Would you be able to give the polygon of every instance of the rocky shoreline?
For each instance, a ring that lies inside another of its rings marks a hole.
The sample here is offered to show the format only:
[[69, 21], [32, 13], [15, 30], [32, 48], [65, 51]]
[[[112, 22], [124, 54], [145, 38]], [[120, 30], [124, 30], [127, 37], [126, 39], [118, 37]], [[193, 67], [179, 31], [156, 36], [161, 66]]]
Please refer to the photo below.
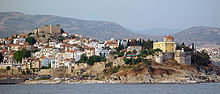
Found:
[[[104, 81], [98, 80], [26, 80], [26, 81], [19, 84], [192, 84], [207, 83], [215, 83], [215, 82], [200, 80], [201, 81], [190, 80], [180, 81], [182, 80], [176, 81], [172, 80], [156, 81], [152, 81], [146, 82], [142, 81], [138, 82], [130, 82], [114, 81], [108, 80]], [[217, 82], [216, 80], [216, 83], [220, 82], [220, 81]]]

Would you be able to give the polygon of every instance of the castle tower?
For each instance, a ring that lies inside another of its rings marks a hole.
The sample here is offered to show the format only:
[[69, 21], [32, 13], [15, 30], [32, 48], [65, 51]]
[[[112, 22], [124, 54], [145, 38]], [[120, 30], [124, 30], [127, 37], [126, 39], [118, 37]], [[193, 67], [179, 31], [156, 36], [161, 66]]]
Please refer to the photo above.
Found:
[[175, 53], [174, 58], [178, 63], [183, 64], [187, 64], [191, 65], [191, 54], [189, 52], [185, 52], [181, 50], [177, 50]]
[[61, 26], [60, 25], [52, 26], [54, 25], [49, 25], [49, 29], [51, 30], [49, 30], [51, 34], [60, 34], [61, 32]]

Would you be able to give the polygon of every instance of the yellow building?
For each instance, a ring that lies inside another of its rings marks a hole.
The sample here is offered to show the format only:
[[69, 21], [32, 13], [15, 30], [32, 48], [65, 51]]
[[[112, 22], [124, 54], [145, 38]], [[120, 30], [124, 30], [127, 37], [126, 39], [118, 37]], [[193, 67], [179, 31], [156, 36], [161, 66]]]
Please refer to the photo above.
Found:
[[167, 36], [165, 37], [163, 42], [157, 42], [153, 43], [153, 49], [161, 49], [163, 53], [164, 52], [175, 52], [176, 47], [176, 43], [174, 42], [174, 38], [171, 36]]

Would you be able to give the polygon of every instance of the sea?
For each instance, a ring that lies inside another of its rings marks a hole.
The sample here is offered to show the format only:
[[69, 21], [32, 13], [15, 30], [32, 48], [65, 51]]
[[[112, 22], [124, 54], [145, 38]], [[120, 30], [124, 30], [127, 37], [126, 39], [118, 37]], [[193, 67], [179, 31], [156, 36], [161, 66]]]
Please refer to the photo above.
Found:
[[32, 84], [24, 85], [20, 84], [0, 85], [0, 94], [220, 94], [220, 83], [204, 83], [200, 84], [40, 84], [36, 85]]

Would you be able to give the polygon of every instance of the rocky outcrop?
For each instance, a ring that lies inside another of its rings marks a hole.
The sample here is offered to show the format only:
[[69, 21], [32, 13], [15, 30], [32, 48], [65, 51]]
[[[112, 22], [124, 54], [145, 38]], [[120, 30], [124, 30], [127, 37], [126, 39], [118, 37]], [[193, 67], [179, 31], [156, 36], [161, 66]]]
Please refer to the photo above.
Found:
[[105, 62], [95, 62], [97, 63], [93, 63], [95, 64], [88, 69], [86, 71], [84, 74], [87, 74], [96, 75], [100, 74], [104, 71], [105, 67]]
[[[122, 74], [116, 73], [112, 74], [109, 78], [110, 81], [117, 81], [121, 83], [195, 83], [212, 82], [220, 82], [220, 76], [215, 75], [207, 75], [200, 72], [194, 72], [186, 70], [181, 70], [173, 69], [173, 71], [171, 75], [168, 71], [170, 69], [166, 69], [164, 68], [163, 70], [164, 72], [161, 72], [161, 74], [157, 72], [158, 73], [152, 73], [152, 71], [150, 70], [145, 70], [145, 72], [144, 73], [140, 73], [136, 75], [132, 74], [133, 73], [126, 74], [120, 75]], [[168, 72], [166, 74], [165, 70], [166, 71]], [[153, 68], [156, 69], [156, 67]]]
[[66, 75], [66, 67], [62, 66], [64, 67], [56, 68], [51, 70], [51, 75], [54, 77], [65, 77]]
[[125, 63], [123, 59], [124, 58], [116, 58], [113, 62], [113, 67], [119, 66], [123, 66]]
[[72, 75], [77, 76], [83, 73], [84, 71], [85, 73], [85, 70], [90, 66], [86, 63], [78, 63], [80, 64], [75, 64], [73, 68], [73, 72]]
[[91, 65], [93, 66], [86, 64], [88, 63], [82, 63], [76, 64], [74, 65], [72, 75], [76, 76], [87, 75], [97, 75], [103, 73], [103, 71], [105, 68], [105, 62], [98, 62], [94, 63], [94, 65]]

